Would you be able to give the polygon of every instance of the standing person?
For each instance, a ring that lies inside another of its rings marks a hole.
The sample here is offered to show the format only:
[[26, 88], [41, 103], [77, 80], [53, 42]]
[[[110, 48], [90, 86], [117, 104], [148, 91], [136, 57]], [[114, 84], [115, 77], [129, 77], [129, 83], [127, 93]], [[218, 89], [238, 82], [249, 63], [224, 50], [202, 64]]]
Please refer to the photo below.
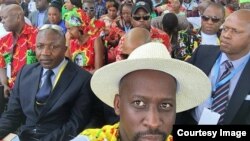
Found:
[[92, 104], [92, 97], [94, 96], [90, 88], [90, 81], [91, 75], [85, 71], [81, 69], [75, 64], [65, 57], [65, 53], [67, 49], [65, 45], [65, 39], [64, 34], [58, 25], [50, 25], [46, 24], [39, 29], [36, 42], [36, 56], [40, 62], [24, 66], [20, 71], [14, 88], [13, 93], [10, 97], [7, 111], [5, 111], [0, 119], [0, 140], [9, 133], [14, 132], [19, 128], [20, 130], [18, 133], [20, 139], [26, 141], [62, 141], [69, 140], [83, 130], [91, 118]]
[[116, 114], [120, 116], [120, 122], [113, 125], [109, 125], [105, 126], [101, 129], [88, 129], [84, 131], [72, 141], [95, 141], [100, 140], [115, 141], [119, 140], [126, 141], [150, 140], [151, 141], [168, 141], [172, 140], [171, 133], [175, 118], [176, 112], [180, 112], [192, 108], [205, 100], [210, 93], [211, 87], [209, 80], [203, 72], [194, 66], [179, 60], [172, 59], [165, 46], [161, 43], [150, 42], [135, 49], [126, 60], [120, 61], [107, 65], [96, 71], [91, 80], [91, 87], [96, 96], [105, 103], [113, 107], [114, 107]]
[[29, 18], [33, 26], [38, 27], [42, 26], [44, 24], [48, 23], [48, 14], [49, 0], [36, 0], [36, 8], [37, 10], [33, 12], [30, 13], [28, 18]]
[[[191, 58], [190, 62], [204, 71], [208, 75], [213, 86], [213, 92], [210, 96], [205, 102], [194, 109], [184, 113], [180, 114], [179, 123], [184, 124], [197, 124], [201, 119], [204, 113], [209, 110], [210, 113], [215, 113], [218, 121], [211, 122], [206, 120], [204, 124], [250, 124], [250, 115], [249, 98], [250, 86], [249, 88], [250, 80], [249, 81], [250, 73], [250, 63], [249, 59], [250, 55], [250, 16], [249, 18], [250, 10], [238, 10], [227, 17], [224, 23], [222, 28], [222, 32], [220, 37], [221, 43], [220, 47], [199, 47], [196, 52]], [[227, 74], [231, 75], [221, 75], [227, 70]], [[214, 114], [208, 115], [207, 114], [204, 116], [211, 116]], [[216, 104], [221, 104], [221, 107], [220, 107]], [[217, 100], [221, 97], [221, 101]]]
[[0, 75], [1, 83], [4, 87], [4, 96], [7, 98], [9, 95], [9, 91], [13, 88], [14, 84], [17, 74], [22, 67], [26, 64], [30, 64], [36, 62], [36, 59], [34, 51], [35, 51], [35, 41], [37, 33], [37, 29], [25, 23], [24, 17], [24, 13], [21, 7], [15, 4], [10, 4], [12, 5], [7, 5], [2, 11], [2, 22], [5, 29], [5, 30], [11, 32], [8, 34], [0, 39]]

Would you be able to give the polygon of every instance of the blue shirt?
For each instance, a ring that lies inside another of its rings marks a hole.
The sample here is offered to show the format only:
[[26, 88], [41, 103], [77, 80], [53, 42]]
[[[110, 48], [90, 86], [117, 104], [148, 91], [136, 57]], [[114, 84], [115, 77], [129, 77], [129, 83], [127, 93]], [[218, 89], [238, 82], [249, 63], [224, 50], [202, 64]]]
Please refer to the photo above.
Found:
[[37, 27], [41, 27], [44, 23], [45, 11], [39, 12], [41, 11], [39, 11], [37, 19], [38, 20], [37, 23]]

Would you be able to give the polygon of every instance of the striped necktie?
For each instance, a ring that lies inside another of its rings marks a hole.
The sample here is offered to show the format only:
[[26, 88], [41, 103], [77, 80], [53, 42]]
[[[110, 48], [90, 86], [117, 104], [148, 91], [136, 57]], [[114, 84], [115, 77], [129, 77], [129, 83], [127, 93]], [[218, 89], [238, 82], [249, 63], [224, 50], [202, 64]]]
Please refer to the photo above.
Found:
[[[226, 111], [229, 99], [228, 93], [229, 94], [230, 79], [223, 84], [217, 88], [216, 89], [213, 93], [212, 96], [213, 100], [211, 109], [215, 112], [219, 113], [221, 116], [218, 123], [219, 125], [224, 120], [224, 116]], [[225, 67], [225, 70], [219, 79], [218, 82], [222, 80], [228, 76], [228, 74], [229, 76], [233, 67], [233, 64], [229, 61], [228, 60], [223, 63]]]

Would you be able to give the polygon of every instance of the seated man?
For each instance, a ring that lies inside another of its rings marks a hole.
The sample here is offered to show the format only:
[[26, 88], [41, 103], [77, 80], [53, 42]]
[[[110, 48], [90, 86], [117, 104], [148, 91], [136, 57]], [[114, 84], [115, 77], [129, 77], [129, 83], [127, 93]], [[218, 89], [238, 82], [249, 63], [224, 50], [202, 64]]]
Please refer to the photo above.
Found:
[[121, 61], [119, 60], [127, 59], [130, 53], [136, 48], [142, 45], [151, 41], [150, 32], [144, 28], [138, 27], [134, 27], [136, 28], [131, 29], [125, 36], [124, 42], [121, 47], [121, 52], [118, 57], [117, 55], [116, 61]]
[[211, 85], [208, 78], [200, 69], [183, 61], [172, 59], [166, 48], [163, 44], [159, 43], [150, 42], [135, 49], [126, 60], [116, 62], [103, 67], [95, 72], [91, 80], [91, 87], [97, 97], [107, 104], [114, 107], [116, 114], [120, 116], [120, 122], [116, 124], [104, 126], [102, 129], [89, 129], [85, 130], [72, 141], [101, 141], [99, 140], [115, 141], [119, 140], [126, 141], [149, 140], [156, 141], [163, 141], [173, 139], [170, 135], [175, 120], [176, 112], [184, 111], [193, 107], [204, 101], [211, 91]]
[[91, 75], [87, 72], [83, 70], [64, 56], [66, 50], [64, 33], [58, 25], [48, 25], [46, 24], [39, 29], [36, 41], [36, 56], [39, 62], [29, 65], [24, 66], [19, 73], [14, 87], [13, 92], [10, 96], [7, 111], [5, 111], [0, 119], [0, 140], [9, 133], [14, 132], [19, 128], [20, 130], [18, 134], [21, 140], [28, 141], [62, 141], [69, 140], [83, 130], [90, 120], [93, 101], [93, 95], [90, 88], [90, 81]]

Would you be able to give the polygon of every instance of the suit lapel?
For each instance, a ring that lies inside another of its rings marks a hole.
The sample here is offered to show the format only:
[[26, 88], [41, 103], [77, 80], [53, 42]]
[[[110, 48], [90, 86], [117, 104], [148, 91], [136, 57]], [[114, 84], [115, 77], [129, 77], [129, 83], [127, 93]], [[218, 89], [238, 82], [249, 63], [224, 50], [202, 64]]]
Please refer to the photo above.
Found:
[[227, 109], [231, 109], [229, 110], [227, 110], [224, 121], [225, 124], [230, 124], [235, 116], [236, 116], [236, 114], [243, 102], [244, 102], [245, 98], [249, 92], [250, 88], [249, 87], [249, 81], [250, 73], [249, 75], [250, 69], [250, 60], [248, 60], [248, 62], [245, 67], [238, 81], [232, 96]]
[[40, 114], [40, 119], [44, 114], [44, 113], [48, 112], [53, 106], [56, 102], [63, 94], [65, 90], [71, 82], [76, 73], [76, 71], [72, 65], [73, 65], [71, 61], [69, 61], [67, 65], [63, 71], [54, 89], [51, 94], [51, 95], [48, 100], [46, 105], [43, 108]]
[[216, 61], [216, 60], [220, 54], [221, 53], [219, 47], [217, 46], [200, 46], [206, 48], [202, 51], [204, 51], [204, 53], [200, 53], [200, 54], [205, 55], [207, 55], [202, 57], [203, 58], [207, 58], [204, 60], [198, 60], [199, 62], [200, 63], [196, 65], [201, 65], [199, 66], [198, 67], [203, 70], [204, 74], [205, 73], [208, 77], [210, 73], [214, 64]]
[[30, 88], [31, 92], [31, 95], [29, 96], [33, 97], [31, 99], [31, 103], [29, 103], [33, 105], [29, 107], [32, 107], [32, 111], [34, 111], [34, 113], [37, 113], [35, 109], [36, 99], [35, 97], [39, 88], [40, 78], [41, 80], [42, 67], [40, 65], [36, 68], [35, 68], [31, 74], [32, 82], [29, 86], [31, 89]]

